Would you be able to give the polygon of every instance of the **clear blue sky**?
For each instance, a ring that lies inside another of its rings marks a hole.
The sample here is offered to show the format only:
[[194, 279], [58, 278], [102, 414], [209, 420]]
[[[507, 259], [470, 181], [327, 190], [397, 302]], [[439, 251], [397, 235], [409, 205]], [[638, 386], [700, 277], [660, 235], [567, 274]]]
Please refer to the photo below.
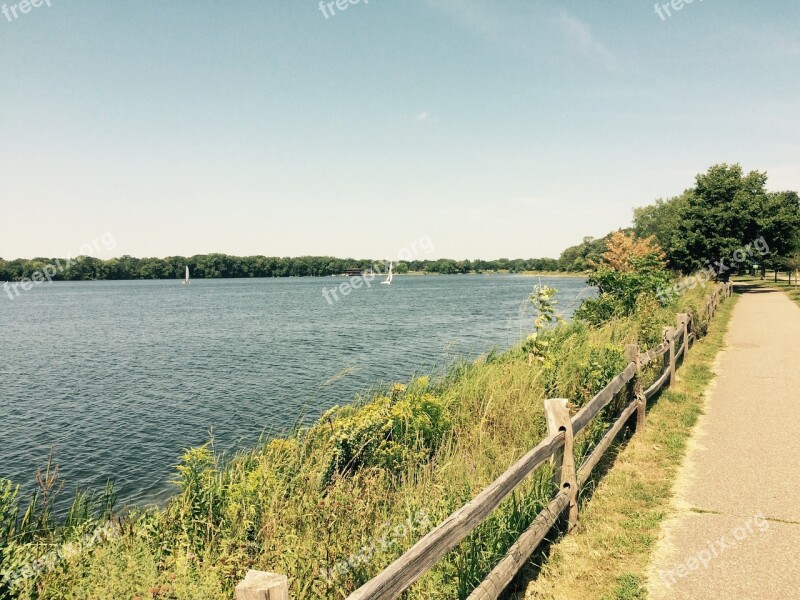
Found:
[[53, 0], [10, 21], [0, 13], [0, 257], [76, 255], [82, 245], [110, 230], [118, 246], [106, 255], [160, 256], [209, 252], [279, 255], [324, 254], [387, 258], [427, 235], [435, 249], [422, 257], [477, 258], [554, 256], [586, 235], [598, 236], [630, 223], [632, 207], [677, 194], [692, 184], [694, 175], [716, 162], [740, 162], [747, 169], [768, 170], [771, 189], [800, 189], [800, 35], [800, 4], [788, 1], [697, 0], [662, 21], [652, 1], [564, 2], [465, 0], [369, 0], [325, 19], [317, 0], [259, 1]]

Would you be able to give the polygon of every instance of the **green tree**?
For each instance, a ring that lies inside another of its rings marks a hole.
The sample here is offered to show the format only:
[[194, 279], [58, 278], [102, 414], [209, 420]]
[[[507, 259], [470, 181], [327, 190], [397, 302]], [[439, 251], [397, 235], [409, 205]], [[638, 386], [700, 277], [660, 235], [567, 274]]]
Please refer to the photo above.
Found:
[[[671, 264], [685, 272], [697, 270], [708, 264], [732, 256], [736, 250], [759, 237], [759, 215], [767, 197], [766, 186], [767, 174], [753, 171], [745, 176], [740, 165], [721, 164], [711, 167], [708, 172], [697, 176], [696, 186], [687, 197], [687, 205], [677, 228], [677, 234], [668, 250]], [[727, 272], [720, 275], [723, 279], [727, 278]]]
[[689, 205], [689, 201], [692, 191], [688, 190], [681, 195], [666, 200], [658, 199], [654, 204], [634, 209], [634, 230], [637, 236], [644, 238], [654, 236], [660, 246], [667, 254], [669, 267], [676, 268], [670, 259], [674, 249], [680, 247], [680, 226]]
[[560, 271], [574, 272], [585, 271], [592, 268], [593, 265], [599, 262], [602, 255], [606, 248], [606, 244], [607, 236], [598, 240], [589, 236], [583, 238], [581, 244], [570, 247], [563, 251], [558, 262]]
[[796, 192], [780, 192], [767, 194], [757, 216], [758, 230], [769, 246], [769, 254], [765, 255], [759, 262], [763, 276], [767, 267], [777, 269], [788, 265], [787, 261], [800, 249], [800, 198]]

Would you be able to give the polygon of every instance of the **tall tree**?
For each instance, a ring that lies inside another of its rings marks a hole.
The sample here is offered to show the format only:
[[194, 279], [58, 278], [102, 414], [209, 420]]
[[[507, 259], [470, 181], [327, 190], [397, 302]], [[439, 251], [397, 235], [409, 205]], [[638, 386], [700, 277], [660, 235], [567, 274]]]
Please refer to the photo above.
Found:
[[787, 260], [800, 250], [800, 198], [796, 192], [769, 193], [764, 200], [757, 218], [759, 233], [764, 237], [770, 251], [760, 262], [763, 274], [766, 268], [781, 268], [787, 265]]
[[637, 236], [643, 238], [654, 236], [660, 247], [666, 250], [669, 266], [673, 268], [679, 268], [670, 259], [670, 251], [679, 245], [680, 234], [679, 226], [689, 205], [689, 201], [692, 191], [687, 189], [682, 195], [668, 199], [658, 199], [654, 204], [634, 209], [634, 230]]
[[707, 264], [731, 257], [736, 250], [759, 237], [759, 216], [767, 198], [766, 186], [767, 174], [753, 171], [745, 175], [740, 165], [719, 164], [710, 168], [707, 173], [698, 175], [696, 186], [687, 197], [687, 206], [677, 228], [677, 236], [668, 249], [672, 264], [685, 272], [704, 268]]

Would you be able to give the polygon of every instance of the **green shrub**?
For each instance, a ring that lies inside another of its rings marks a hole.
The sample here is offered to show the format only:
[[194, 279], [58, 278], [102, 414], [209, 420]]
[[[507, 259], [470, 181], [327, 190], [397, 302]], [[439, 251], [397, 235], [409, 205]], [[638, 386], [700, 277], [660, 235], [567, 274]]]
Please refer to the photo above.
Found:
[[390, 394], [377, 397], [363, 407], [336, 407], [324, 415], [322, 421], [328, 425], [317, 426], [310, 434], [312, 438], [323, 436], [322, 445], [326, 447], [330, 458], [322, 474], [321, 487], [327, 487], [334, 478], [350, 475], [362, 468], [379, 467], [391, 474], [421, 464], [429, 459], [450, 427], [442, 401], [427, 388], [427, 379], [423, 382], [416, 381], [407, 389], [401, 385], [395, 385]]
[[588, 282], [598, 287], [599, 297], [585, 299], [575, 314], [575, 318], [594, 324], [599, 324], [615, 318], [635, 315], [637, 306], [642, 302], [642, 298], [656, 298], [658, 293], [672, 284], [672, 277], [663, 267], [661, 259], [655, 253], [646, 256], [630, 259], [631, 270], [621, 271], [602, 265], [588, 278]]

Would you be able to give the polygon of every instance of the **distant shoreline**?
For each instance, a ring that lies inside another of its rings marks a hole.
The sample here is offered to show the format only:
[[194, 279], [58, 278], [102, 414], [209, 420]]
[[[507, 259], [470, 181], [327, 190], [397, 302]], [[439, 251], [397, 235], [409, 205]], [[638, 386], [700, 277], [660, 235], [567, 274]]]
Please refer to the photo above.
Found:
[[[365, 259], [341, 258], [325, 256], [278, 257], [258, 256], [235, 256], [220, 254], [187, 256], [174, 256], [163, 258], [138, 258], [126, 255], [105, 260], [83, 255], [67, 259], [41, 257], [30, 259], [0, 260], [0, 281], [20, 282], [26, 286], [47, 281], [70, 280], [157, 280], [184, 279], [187, 268], [192, 279], [329, 276], [359, 276], [366, 272], [386, 273], [392, 261]], [[408, 273], [421, 274], [516, 273], [561, 273], [560, 268], [580, 266], [573, 261], [566, 263], [550, 258], [476, 260], [431, 259], [394, 260], [394, 273], [398, 275]]]
[[[472, 276], [493, 275], [560, 278], [588, 278], [589, 272], [530, 271], [515, 272], [504, 270], [461, 273], [444, 273], [421, 271], [410, 271], [403, 273], [394, 273], [394, 277], [415, 276], [446, 276], [465, 275]], [[363, 277], [368, 274], [333, 274], [331, 275], [292, 275], [270, 276], [252, 276], [214, 277], [192, 276], [192, 281], [212, 280], [261, 279], [321, 279], [359, 277]], [[78, 283], [82, 282], [139, 281], [182, 281], [180, 277], [153, 277], [147, 278], [141, 277], [139, 278], [100, 278], [72, 279], [52, 278], [48, 283], [61, 282]], [[10, 280], [0, 279], [0, 284], [18, 283], [23, 280]], [[372, 273], [376, 277], [381, 277], [387, 273]], [[37, 282], [29, 281], [31, 287], [36, 283], [45, 283], [45, 280]]]

